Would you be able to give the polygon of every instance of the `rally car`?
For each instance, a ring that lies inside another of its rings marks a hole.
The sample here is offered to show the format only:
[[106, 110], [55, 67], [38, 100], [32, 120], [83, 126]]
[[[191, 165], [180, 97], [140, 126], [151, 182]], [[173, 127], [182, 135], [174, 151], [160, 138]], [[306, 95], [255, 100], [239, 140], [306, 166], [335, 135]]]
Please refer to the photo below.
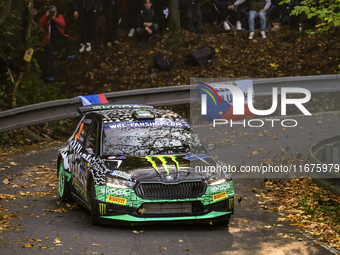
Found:
[[[212, 167], [216, 169], [224, 164], [210, 155], [206, 147], [187, 121], [177, 114], [169, 110], [157, 109], [150, 105], [140, 104], [103, 104], [79, 107], [79, 113], [83, 116], [74, 133], [68, 140], [66, 147], [59, 149], [57, 163], [58, 185], [59, 195], [63, 201], [76, 201], [91, 212], [91, 220], [93, 225], [115, 223], [130, 224], [164, 222], [184, 222], [201, 221], [209, 223], [219, 221], [223, 224], [227, 224], [234, 210], [234, 192], [233, 183], [230, 175], [223, 171], [207, 171]], [[207, 147], [213, 149], [213, 143]]]

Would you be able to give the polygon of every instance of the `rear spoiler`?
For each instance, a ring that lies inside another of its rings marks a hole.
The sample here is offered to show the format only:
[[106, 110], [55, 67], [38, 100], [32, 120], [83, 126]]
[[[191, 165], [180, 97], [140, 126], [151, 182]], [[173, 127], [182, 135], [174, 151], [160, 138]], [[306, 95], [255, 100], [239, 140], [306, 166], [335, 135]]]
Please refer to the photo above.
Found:
[[83, 115], [88, 112], [99, 111], [105, 110], [120, 109], [135, 109], [146, 108], [153, 109], [154, 107], [154, 106], [146, 104], [128, 104], [119, 103], [115, 104], [102, 104], [90, 105], [78, 107], [78, 113], [81, 115]]

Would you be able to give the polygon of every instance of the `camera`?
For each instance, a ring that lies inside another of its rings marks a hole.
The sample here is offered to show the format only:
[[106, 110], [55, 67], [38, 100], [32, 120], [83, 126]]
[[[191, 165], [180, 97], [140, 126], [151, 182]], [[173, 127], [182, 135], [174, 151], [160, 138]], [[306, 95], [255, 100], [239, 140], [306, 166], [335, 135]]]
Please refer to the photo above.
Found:
[[51, 18], [55, 15], [56, 9], [56, 7], [54, 6], [50, 6], [49, 9], [50, 15], [49, 13], [49, 18]]

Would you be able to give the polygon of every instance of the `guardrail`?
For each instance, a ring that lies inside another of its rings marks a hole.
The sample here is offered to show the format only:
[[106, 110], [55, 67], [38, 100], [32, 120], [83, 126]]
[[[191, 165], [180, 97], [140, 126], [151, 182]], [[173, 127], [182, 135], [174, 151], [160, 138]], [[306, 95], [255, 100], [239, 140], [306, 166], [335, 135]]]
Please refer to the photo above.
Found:
[[[3, 132], [28, 126], [77, 116], [77, 108], [82, 105], [79, 98], [68, 99], [59, 100], [30, 105], [6, 111], [0, 112], [0, 132]], [[146, 103], [158, 106], [165, 105], [173, 105], [186, 104], [194, 101], [196, 97], [192, 94], [190, 95], [191, 90], [197, 85], [181, 85], [177, 86], [145, 89], [106, 93], [104, 94], [110, 103]], [[340, 92], [340, 75], [326, 75], [322, 76], [285, 77], [279, 78], [257, 79], [253, 79], [255, 97], [268, 96], [272, 95], [272, 87], [300, 87], [308, 89], [311, 93], [332, 92]], [[227, 79], [208, 79], [214, 82], [225, 81]]]
[[[331, 169], [329, 165], [327, 168], [327, 172], [321, 171], [318, 172], [314, 171], [310, 173], [310, 176], [313, 180], [316, 183], [320, 186], [330, 191], [339, 196], [340, 196], [340, 171], [336, 172], [334, 167]], [[311, 163], [318, 164], [322, 165], [331, 163], [340, 164], [339, 162], [325, 161], [325, 149], [327, 145], [335, 147], [340, 147], [340, 136], [336, 136], [328, 139], [323, 140], [315, 144], [310, 148], [309, 152]], [[339, 158], [339, 150], [337, 150], [337, 161]]]

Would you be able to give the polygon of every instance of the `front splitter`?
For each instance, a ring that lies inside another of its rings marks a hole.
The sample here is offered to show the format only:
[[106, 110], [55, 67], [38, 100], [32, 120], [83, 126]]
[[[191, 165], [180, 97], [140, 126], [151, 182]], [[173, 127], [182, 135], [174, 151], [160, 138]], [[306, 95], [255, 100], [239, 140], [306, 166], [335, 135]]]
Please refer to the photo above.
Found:
[[100, 218], [104, 220], [116, 220], [120, 221], [139, 222], [158, 222], [163, 221], [161, 222], [172, 221], [190, 221], [201, 220], [212, 219], [225, 216], [233, 213], [232, 211], [226, 212], [216, 212], [214, 211], [204, 215], [195, 216], [191, 216], [171, 217], [154, 217], [152, 218], [138, 217], [126, 214], [125, 215], [109, 216], [101, 216]]

